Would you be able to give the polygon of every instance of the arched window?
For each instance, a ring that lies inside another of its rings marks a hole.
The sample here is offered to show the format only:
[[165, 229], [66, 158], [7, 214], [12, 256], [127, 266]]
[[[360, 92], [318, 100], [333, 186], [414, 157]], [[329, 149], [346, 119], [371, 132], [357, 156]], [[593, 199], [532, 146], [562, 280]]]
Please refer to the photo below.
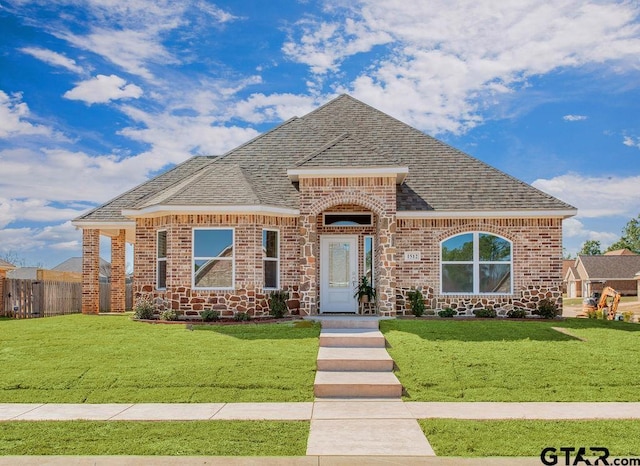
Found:
[[504, 238], [489, 233], [477, 232], [468, 232], [451, 237], [441, 242], [441, 292], [453, 294], [512, 294], [512, 243]]

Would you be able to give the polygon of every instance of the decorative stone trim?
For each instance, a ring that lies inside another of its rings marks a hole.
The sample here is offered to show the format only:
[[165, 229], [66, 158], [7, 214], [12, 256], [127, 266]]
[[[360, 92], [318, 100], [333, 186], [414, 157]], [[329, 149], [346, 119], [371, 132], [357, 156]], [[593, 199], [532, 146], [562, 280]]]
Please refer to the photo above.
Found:
[[[159, 314], [165, 310], [174, 310], [178, 315], [187, 318], [200, 318], [202, 310], [215, 310], [220, 312], [222, 318], [232, 318], [238, 313], [247, 313], [253, 317], [262, 317], [269, 316], [269, 294], [272, 290], [268, 291], [250, 286], [246, 288], [226, 291], [194, 290], [188, 287], [178, 287], [168, 290], [154, 290], [151, 285], [135, 286], [135, 299], [142, 297], [150, 299], [155, 304], [155, 314]], [[296, 285], [283, 289], [289, 292], [289, 298], [287, 302], [290, 314], [296, 315], [300, 314], [300, 300], [299, 289]]]

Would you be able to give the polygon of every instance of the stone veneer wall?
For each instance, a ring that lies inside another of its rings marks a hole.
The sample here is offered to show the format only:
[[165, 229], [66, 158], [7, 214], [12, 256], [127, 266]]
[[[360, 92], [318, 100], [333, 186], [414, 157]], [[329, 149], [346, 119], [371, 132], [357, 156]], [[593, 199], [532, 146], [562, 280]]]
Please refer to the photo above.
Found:
[[372, 211], [377, 216], [376, 231], [376, 266], [375, 270], [378, 312], [382, 315], [395, 315], [396, 284], [395, 280], [396, 266], [396, 250], [394, 246], [394, 239], [396, 228], [396, 176], [372, 176], [370, 177], [350, 177], [300, 178], [300, 212], [301, 270], [300, 283], [301, 309], [308, 314], [318, 314], [319, 282], [318, 263], [320, 251], [318, 215], [336, 206], [345, 205], [357, 206], [358, 210]]
[[[135, 272], [134, 280], [136, 296], [145, 296], [153, 299], [158, 312], [170, 308], [182, 315], [196, 317], [204, 310], [217, 310], [225, 317], [231, 317], [238, 312], [246, 312], [254, 316], [268, 315], [268, 290], [263, 289], [263, 267], [262, 234], [263, 227], [280, 231], [280, 287], [290, 292], [289, 308], [294, 312], [299, 309], [298, 279], [299, 275], [299, 235], [297, 218], [260, 215], [172, 215], [157, 218], [138, 219], [136, 227]], [[192, 288], [192, 229], [207, 227], [234, 227], [235, 272], [235, 285], [233, 289], [223, 290], [201, 290]], [[156, 290], [156, 252], [157, 234], [159, 230], [167, 230], [167, 290]]]
[[[396, 309], [398, 315], [411, 314], [406, 293], [412, 289], [421, 289], [426, 299], [427, 308], [438, 310], [449, 307], [457, 310], [459, 315], [473, 315], [472, 310], [489, 307], [494, 308], [501, 315], [514, 308], [525, 308], [530, 312], [536, 308], [539, 301], [545, 298], [553, 300], [561, 309], [562, 303], [562, 220], [553, 218], [535, 219], [399, 219], [396, 240], [398, 268], [397, 272]], [[440, 242], [459, 233], [481, 231], [500, 235], [513, 242], [512, 258], [513, 294], [484, 296], [454, 295], [440, 295]], [[418, 262], [404, 262], [404, 251], [419, 251], [422, 259]]]

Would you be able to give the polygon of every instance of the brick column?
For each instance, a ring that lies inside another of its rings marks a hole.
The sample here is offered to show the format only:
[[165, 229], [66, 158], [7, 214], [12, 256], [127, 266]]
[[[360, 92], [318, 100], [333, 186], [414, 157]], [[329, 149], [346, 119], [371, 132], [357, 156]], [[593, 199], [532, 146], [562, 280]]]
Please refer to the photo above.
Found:
[[126, 284], [125, 279], [126, 275], [125, 266], [125, 230], [119, 230], [118, 235], [111, 238], [111, 294], [110, 298], [111, 306], [111, 312], [124, 312], [126, 307], [125, 300], [125, 290]]
[[318, 254], [317, 247], [317, 228], [315, 215], [300, 215], [300, 293], [301, 297], [300, 308], [301, 312], [309, 315], [313, 315], [317, 314], [318, 281], [316, 263]]
[[83, 229], [83, 254], [82, 295], [82, 314], [99, 314], [99, 257], [100, 231], [96, 229]]
[[396, 297], [396, 250], [395, 243], [396, 221], [395, 214], [384, 213], [379, 216], [378, 220], [377, 243], [379, 252], [376, 273], [377, 296], [378, 310], [381, 316], [396, 316], [396, 311], [395, 307]]

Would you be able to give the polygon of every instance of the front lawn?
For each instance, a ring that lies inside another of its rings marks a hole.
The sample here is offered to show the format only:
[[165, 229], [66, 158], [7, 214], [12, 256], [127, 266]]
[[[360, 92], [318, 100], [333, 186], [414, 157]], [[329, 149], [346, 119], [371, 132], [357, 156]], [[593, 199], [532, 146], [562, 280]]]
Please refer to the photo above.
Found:
[[[406, 390], [406, 401], [640, 401], [637, 372], [640, 355], [640, 324], [584, 319], [568, 319], [563, 321], [455, 320], [435, 320], [391, 320], [381, 322], [381, 328], [391, 346], [388, 350], [398, 367], [396, 374]], [[561, 327], [580, 339], [555, 331], [551, 327]]]
[[134, 322], [128, 316], [96, 316], [71, 315], [50, 318], [0, 321], [0, 402], [43, 403], [226, 402], [313, 401], [313, 385], [318, 344], [319, 325], [305, 328], [290, 322], [274, 324], [249, 324], [234, 326], [193, 326], [191, 331], [184, 325], [165, 325]]
[[[612, 456], [629, 457], [640, 457], [640, 422], [635, 420], [544, 421], [536, 420], [495, 420], [487, 421], [440, 419], [418, 420], [437, 456], [485, 457], [500, 456], [518, 456], [539, 457], [543, 449], [549, 447], [555, 448], [560, 459], [559, 464], [564, 464], [565, 455], [559, 448], [566, 447], [578, 449], [582, 447], [588, 448], [586, 456], [599, 456], [599, 453], [591, 453], [589, 447], [606, 447]], [[574, 451], [572, 461], [575, 457]]]
[[0, 455], [91, 455], [192, 456], [305, 456], [310, 422], [292, 421], [200, 421], [178, 422], [82, 421], [49, 421], [29, 422], [0, 422]]

